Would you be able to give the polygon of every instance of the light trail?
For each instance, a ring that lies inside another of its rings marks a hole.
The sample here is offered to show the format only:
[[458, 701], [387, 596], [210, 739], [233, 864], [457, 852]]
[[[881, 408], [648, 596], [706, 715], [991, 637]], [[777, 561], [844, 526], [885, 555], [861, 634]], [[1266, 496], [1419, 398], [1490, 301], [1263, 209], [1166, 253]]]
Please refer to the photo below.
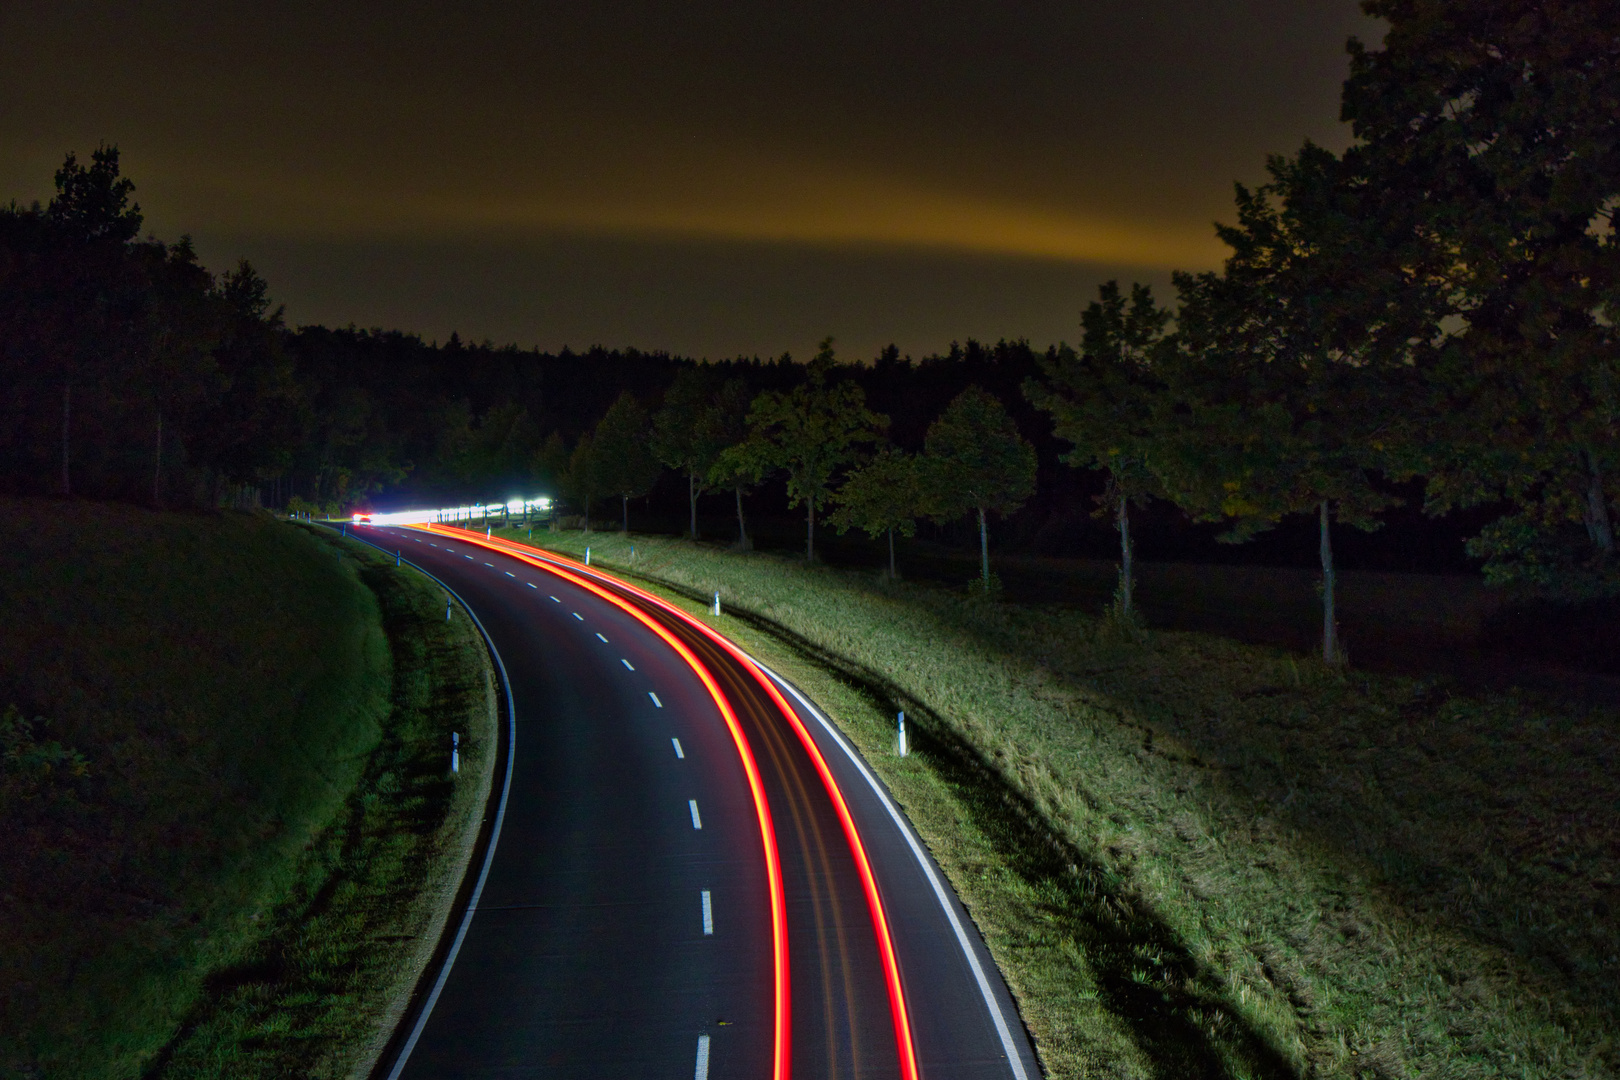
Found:
[[[848, 805], [817, 743], [800, 717], [775, 684], [752, 659], [725, 636], [656, 595], [567, 558], [498, 539], [482, 537], [461, 528], [429, 523], [427, 529], [449, 532], [464, 541], [513, 556], [581, 586], [632, 614], [680, 652], [709, 686], [711, 678], [692, 653], [645, 613], [590, 579], [604, 581], [690, 626], [721, 648], [750, 673], [787, 720], [804, 747], [822, 781], [843, 828], [867, 898], [890, 998], [891, 1014], [902, 1080], [918, 1080], [915, 1049], [892, 935], [871, 865]], [[730, 724], [736, 719], [726, 704], [721, 707]], [[711, 691], [717, 702], [724, 700], [716, 685]], [[778, 995], [779, 1010], [786, 997], [785, 985]], [[787, 1017], [779, 1021], [778, 1033], [786, 1030]], [[786, 971], [784, 954], [782, 973]]]
[[[410, 525], [439, 530], [452, 530], [459, 539], [511, 555], [582, 588], [626, 612], [668, 644], [696, 674], [719, 709], [741, 757], [760, 824], [765, 855], [771, 914], [775, 993], [775, 1031], [773, 1043], [773, 1080], [791, 1080], [791, 1021], [789, 971], [784, 891], [775, 831], [758, 766], [736, 714], [711, 673], [688, 647], [646, 612], [592, 580], [518, 550], [455, 527], [419, 521]], [[705, 1037], [702, 1056], [706, 1065], [708, 1041]], [[659, 708], [663, 705], [652, 691], [648, 693]], [[905, 1078], [915, 1080], [914, 1069]]]

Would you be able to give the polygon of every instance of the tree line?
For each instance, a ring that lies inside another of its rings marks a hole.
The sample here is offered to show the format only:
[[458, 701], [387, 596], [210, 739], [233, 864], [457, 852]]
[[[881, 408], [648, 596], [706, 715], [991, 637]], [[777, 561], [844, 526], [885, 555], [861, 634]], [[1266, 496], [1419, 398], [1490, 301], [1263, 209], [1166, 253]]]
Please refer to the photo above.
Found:
[[1620, 263], [1613, 213], [1620, 202], [1620, 22], [1610, 4], [1587, 0], [1548, 5], [1522, 0], [1367, 0], [1363, 9], [1389, 24], [1381, 49], [1354, 42], [1341, 107], [1355, 140], [1339, 155], [1312, 144], [1270, 160], [1264, 185], [1236, 188], [1235, 222], [1217, 229], [1232, 253], [1218, 271], [1175, 274], [1173, 300], [1162, 302], [1145, 286], [1107, 283], [1082, 314], [1079, 343], [1037, 351], [1018, 341], [911, 362], [889, 348], [872, 364], [839, 364], [829, 340], [809, 364], [755, 358], [709, 364], [629, 350], [548, 354], [372, 330], [287, 327], [249, 264], [216, 278], [200, 266], [190, 244], [138, 239], [141, 219], [113, 147], [97, 149], [88, 168], [67, 157], [51, 204], [0, 211], [0, 336], [5, 422], [0, 438], [4, 482], [11, 490], [80, 492], [179, 504], [243, 500], [332, 509], [383, 491], [505, 498], [507, 486], [550, 488], [583, 513], [614, 499], [620, 521], [668, 468], [680, 475], [695, 537], [698, 499], [711, 492], [733, 501], [746, 545], [745, 495], [773, 483], [805, 518], [807, 556], [814, 557], [817, 522], [892, 538], [924, 520], [968, 519], [978, 532], [982, 582], [990, 583], [988, 521], [1034, 498], [1095, 501], [1119, 532], [1119, 612], [1134, 618], [1132, 514], [1166, 502], [1238, 543], [1306, 514], [1315, 522], [1323, 574], [1323, 655], [1336, 660], [1334, 526], [1374, 530], [1413, 492], [1429, 515], [1492, 507], [1496, 516], [1467, 543], [1491, 580], [1583, 595], [1617, 592], [1613, 508], [1620, 454], [1616, 326]]

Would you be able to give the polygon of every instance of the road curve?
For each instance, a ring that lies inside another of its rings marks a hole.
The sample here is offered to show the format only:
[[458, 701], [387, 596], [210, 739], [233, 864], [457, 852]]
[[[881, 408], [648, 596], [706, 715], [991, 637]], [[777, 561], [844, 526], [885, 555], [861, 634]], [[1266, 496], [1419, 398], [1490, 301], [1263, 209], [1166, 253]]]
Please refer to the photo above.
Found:
[[446, 526], [358, 529], [359, 536], [437, 576], [476, 616], [503, 664], [515, 723], [506, 809], [482, 887], [450, 958], [429, 971], [377, 1076], [390, 1077], [693, 1076], [698, 1077], [1036, 1078], [1039, 1070], [1009, 996], [977, 933], [917, 838], [864, 762], [803, 694], [702, 622], [625, 582], [555, 555]]

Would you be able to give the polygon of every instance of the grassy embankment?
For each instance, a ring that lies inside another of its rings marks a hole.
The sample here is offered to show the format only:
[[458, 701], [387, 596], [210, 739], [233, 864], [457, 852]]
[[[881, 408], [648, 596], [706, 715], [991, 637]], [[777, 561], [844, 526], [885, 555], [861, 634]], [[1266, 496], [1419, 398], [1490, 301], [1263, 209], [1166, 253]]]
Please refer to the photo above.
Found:
[[[428, 952], [482, 809], [479, 787], [492, 759], [492, 702], [482, 647], [461, 615], [445, 630], [442, 593], [417, 579], [265, 516], [156, 514], [124, 507], [9, 501], [0, 506], [0, 708], [13, 703], [0, 790], [8, 842], [0, 849], [0, 901], [7, 933], [0, 941], [0, 1075], [66, 1077], [343, 1075], [364, 1058]], [[462, 784], [445, 779], [449, 729], [473, 732]]]
[[[802, 685], [835, 716], [890, 785], [969, 907], [1013, 987], [1050, 1076], [1600, 1076], [1620, 1068], [1620, 938], [1611, 905], [1620, 903], [1616, 717], [1519, 696], [1467, 697], [1435, 681], [1332, 671], [1307, 658], [1194, 633], [1129, 634], [1107, 621], [1053, 608], [996, 603], [788, 561], [638, 536], [633, 562], [622, 538], [536, 532], [535, 541], [576, 555], [589, 539], [595, 560], [663, 584], [695, 613], [716, 588], [728, 604], [723, 628]], [[918, 752], [905, 760], [893, 755], [893, 713], [905, 708]]]

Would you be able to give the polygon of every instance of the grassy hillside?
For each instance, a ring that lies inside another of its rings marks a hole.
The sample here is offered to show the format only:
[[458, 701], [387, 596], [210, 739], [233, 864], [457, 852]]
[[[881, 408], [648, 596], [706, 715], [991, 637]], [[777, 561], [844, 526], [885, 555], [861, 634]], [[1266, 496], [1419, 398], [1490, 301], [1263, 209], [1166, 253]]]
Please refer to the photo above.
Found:
[[[354, 793], [395, 738], [390, 646], [376, 597], [351, 559], [297, 528], [261, 516], [156, 514], [131, 508], [78, 503], [0, 501], [0, 727], [0, 815], [6, 839], [0, 854], [0, 1076], [131, 1077], [175, 1055], [215, 998], [240, 981], [227, 977], [285, 926], [284, 912], [313, 886], [341, 882], [327, 843], [354, 814]], [[226, 1075], [218, 1061], [199, 1072]]]
[[[1612, 1031], [1620, 1030], [1620, 935], [1610, 906], [1620, 901], [1620, 745], [1615, 716], [1521, 696], [1467, 697], [1439, 681], [1333, 672], [1307, 658], [1188, 632], [1138, 635], [1069, 610], [995, 603], [792, 562], [638, 537], [634, 560], [623, 539], [592, 535], [593, 560], [665, 583], [690, 606], [719, 588], [728, 607], [724, 628], [796, 679], [828, 707], [884, 776], [963, 896], [1008, 977], [1051, 1076], [1608, 1076], [1620, 1066]], [[905, 708], [919, 752], [903, 761], [893, 755], [893, 713]], [[535, 533], [535, 540], [578, 553], [587, 537]]]

